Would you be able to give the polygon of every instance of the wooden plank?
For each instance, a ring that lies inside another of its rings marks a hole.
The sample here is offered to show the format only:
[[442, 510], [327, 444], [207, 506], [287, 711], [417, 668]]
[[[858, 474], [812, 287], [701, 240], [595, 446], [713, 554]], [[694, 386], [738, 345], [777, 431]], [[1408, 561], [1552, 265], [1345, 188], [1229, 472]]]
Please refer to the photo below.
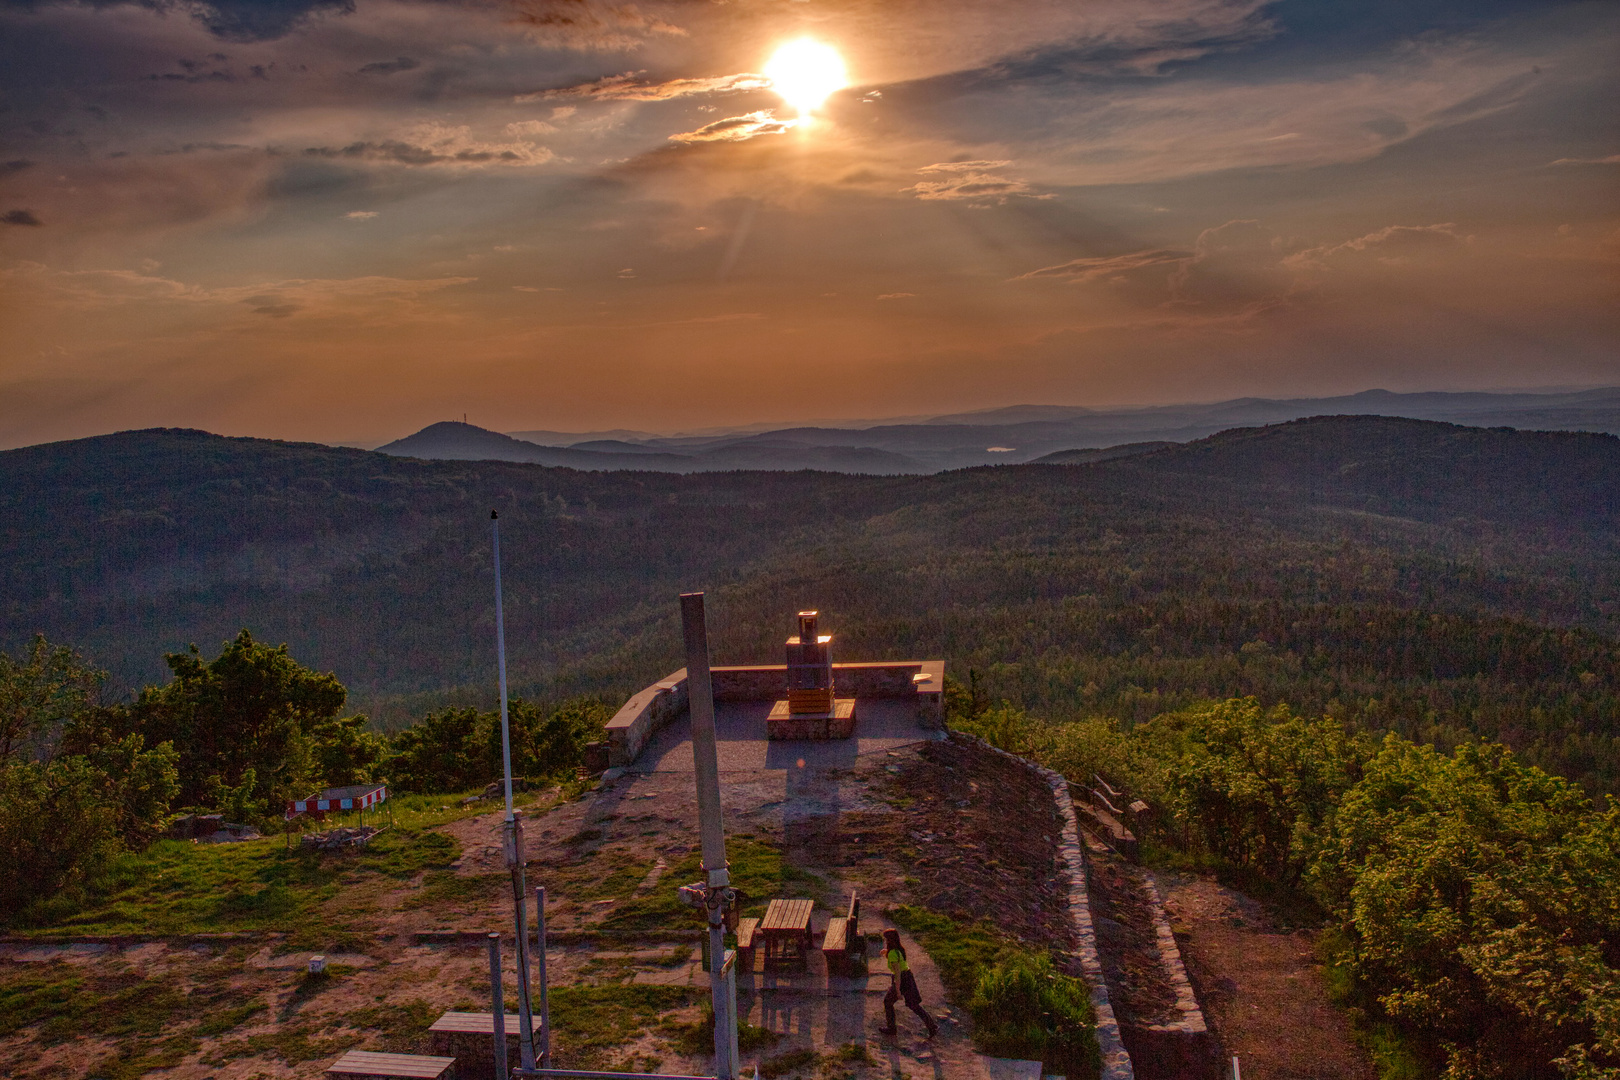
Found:
[[[443, 1033], [459, 1033], [493, 1035], [494, 1025], [493, 1014], [488, 1012], [468, 1012], [446, 1011], [430, 1027], [430, 1032]], [[505, 1029], [509, 1034], [516, 1035], [520, 1030], [518, 1014], [508, 1012], [506, 1016]], [[531, 1030], [540, 1031], [540, 1017], [536, 1014], [531, 1014]]]
[[780, 931], [802, 931], [808, 928], [814, 901], [807, 899], [777, 899], [770, 902], [764, 921], [761, 924], [761, 929], [767, 932]]
[[350, 1050], [325, 1070], [329, 1075], [398, 1078], [398, 1080], [438, 1080], [454, 1067], [456, 1059], [452, 1057], [398, 1054]]

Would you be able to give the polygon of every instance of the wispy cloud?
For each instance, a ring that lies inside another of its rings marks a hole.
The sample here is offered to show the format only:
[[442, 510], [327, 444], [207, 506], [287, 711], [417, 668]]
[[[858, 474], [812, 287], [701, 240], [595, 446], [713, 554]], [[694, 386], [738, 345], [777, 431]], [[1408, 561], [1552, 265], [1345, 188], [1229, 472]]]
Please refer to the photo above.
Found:
[[650, 102], [697, 96], [719, 95], [768, 89], [772, 85], [770, 80], [762, 75], [748, 73], [702, 78], [685, 78], [654, 82], [641, 79], [642, 71], [610, 76], [576, 85], [520, 94], [514, 100], [520, 103], [577, 99], [605, 101], [627, 101]]
[[1620, 153], [1599, 158], [1560, 158], [1548, 163], [1551, 166], [1574, 165], [1607, 165], [1620, 164]]
[[796, 126], [798, 119], [779, 119], [770, 110], [761, 110], [740, 116], [727, 118], [713, 122], [694, 131], [669, 135], [669, 140], [681, 143], [722, 142], [742, 141], [762, 135], [782, 134]]
[[1321, 269], [1346, 256], [1369, 255], [1389, 264], [1405, 261], [1415, 254], [1454, 247], [1464, 242], [1465, 237], [1459, 236], [1454, 223], [1441, 223], [1421, 226], [1391, 225], [1362, 236], [1336, 244], [1315, 246], [1289, 255], [1282, 260], [1283, 265], [1295, 270]]
[[367, 63], [358, 69], [359, 74], [376, 75], [389, 75], [416, 69], [420, 66], [420, 61], [407, 56], [401, 56], [394, 60]]
[[921, 181], [903, 191], [924, 200], [962, 201], [984, 205], [1005, 203], [1009, 197], [1050, 198], [1034, 192], [1028, 183], [1022, 180], [995, 175], [995, 171], [1011, 165], [1012, 161], [971, 161], [936, 163], [916, 170], [919, 174], [936, 178]]
[[1074, 259], [1067, 262], [1034, 270], [1017, 276], [1011, 280], [1019, 281], [1026, 280], [1055, 279], [1073, 283], [1081, 283], [1108, 278], [1154, 266], [1177, 265], [1193, 257], [1194, 252], [1169, 249], [1152, 249], [1122, 255]]
[[549, 149], [527, 141], [493, 142], [472, 138], [466, 125], [424, 124], [412, 129], [403, 138], [355, 141], [341, 146], [313, 146], [301, 151], [307, 157], [371, 160], [410, 166], [520, 165], [529, 166], [543, 164], [556, 156]]

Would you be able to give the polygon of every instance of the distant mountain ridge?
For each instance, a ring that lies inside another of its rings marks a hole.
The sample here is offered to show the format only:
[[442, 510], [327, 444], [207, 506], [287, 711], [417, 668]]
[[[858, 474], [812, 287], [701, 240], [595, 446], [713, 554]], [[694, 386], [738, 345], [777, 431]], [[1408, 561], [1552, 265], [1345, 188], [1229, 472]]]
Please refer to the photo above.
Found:
[[1279, 423], [1317, 415], [1375, 415], [1535, 430], [1572, 430], [1620, 434], [1620, 387], [1553, 393], [1426, 392], [1404, 394], [1376, 389], [1339, 397], [1284, 399], [1244, 398], [1209, 404], [1110, 409], [1049, 405], [1022, 405], [863, 426], [789, 426], [706, 435], [660, 436], [624, 430], [597, 433], [519, 432], [503, 435], [465, 424], [439, 423], [377, 449], [387, 453], [445, 460], [508, 460], [595, 470], [628, 469], [676, 472], [723, 471], [735, 469], [811, 469], [866, 474], [925, 474], [949, 469], [1046, 461], [1069, 451], [1121, 449], [1151, 442], [1188, 442], [1234, 428]]

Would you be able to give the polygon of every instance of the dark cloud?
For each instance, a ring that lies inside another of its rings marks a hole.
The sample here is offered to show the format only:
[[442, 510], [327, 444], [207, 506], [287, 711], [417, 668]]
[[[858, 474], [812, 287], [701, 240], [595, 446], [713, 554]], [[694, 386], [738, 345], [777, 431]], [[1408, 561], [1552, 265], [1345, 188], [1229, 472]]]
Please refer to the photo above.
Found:
[[402, 56], [392, 61], [380, 61], [368, 63], [358, 69], [359, 74], [389, 75], [415, 69], [420, 66], [420, 62], [410, 57]]
[[17, 226], [41, 226], [45, 223], [30, 210], [18, 208], [0, 214], [0, 223]]
[[0, 163], [0, 177], [5, 177], [32, 167], [36, 163], [26, 159], [16, 159]]
[[227, 72], [217, 69], [212, 71], [187, 73], [170, 73], [152, 74], [147, 76], [148, 80], [159, 81], [181, 82], [193, 84], [208, 82], [236, 82], [235, 76]]
[[[348, 15], [355, 10], [354, 0], [204, 0], [200, 2], [183, 2], [179, 0], [84, 0], [87, 7], [102, 8], [121, 6], [139, 6], [158, 13], [187, 12], [217, 37], [225, 40], [249, 42], [277, 39], [286, 35], [310, 19], [322, 15]], [[29, 10], [52, 5], [53, 0], [0, 0], [0, 6]], [[215, 58], [223, 60], [223, 54], [214, 54]]]
[[684, 37], [687, 32], [682, 28], [641, 10], [635, 3], [621, 2], [600, 3], [595, 0], [509, 0], [515, 15], [515, 22], [544, 44], [563, 48], [583, 50], [627, 50], [639, 48], [656, 37]]
[[251, 308], [253, 313], [272, 318], [286, 318], [301, 309], [295, 304], [270, 304]]
[[654, 82], [639, 78], [640, 72], [630, 72], [573, 85], [519, 95], [516, 100], [523, 102], [532, 101], [581, 99], [600, 100], [659, 101], [690, 96], [724, 94], [768, 89], [772, 82], [763, 75], [747, 73], [704, 78], [685, 78]]
[[414, 166], [453, 164], [520, 163], [526, 160], [525, 156], [511, 149], [465, 150], [441, 153], [430, 148], [392, 140], [380, 142], [357, 142], [341, 147], [311, 147], [302, 151], [306, 156], [333, 159], [344, 158], [381, 161]]

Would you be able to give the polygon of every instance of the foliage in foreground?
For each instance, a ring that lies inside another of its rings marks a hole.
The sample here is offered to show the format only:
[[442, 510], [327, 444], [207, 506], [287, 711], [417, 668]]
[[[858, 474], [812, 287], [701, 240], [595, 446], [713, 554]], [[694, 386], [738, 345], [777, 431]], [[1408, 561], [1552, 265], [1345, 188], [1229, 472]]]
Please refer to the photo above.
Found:
[[1028, 949], [1002, 936], [987, 923], [966, 925], [926, 908], [900, 904], [886, 914], [917, 937], [935, 963], [950, 998], [967, 1009], [974, 1019], [974, 1043], [983, 1053], [1044, 1062], [1044, 1073], [1056, 1073], [1077, 1079], [1097, 1076], [1098, 1051], [1095, 1016], [1085, 982], [1057, 971], [1048, 955]]
[[[265, 826], [278, 819], [284, 801], [330, 786], [385, 780], [410, 793], [478, 789], [501, 774], [501, 740], [497, 715], [450, 709], [429, 716], [391, 742], [368, 728], [366, 716], [341, 716], [347, 692], [334, 676], [305, 668], [282, 646], [266, 645], [244, 630], [211, 660], [194, 649], [166, 657], [174, 678], [162, 687], [148, 687], [130, 704], [103, 705], [98, 695], [103, 676], [73, 650], [37, 638], [20, 658], [0, 653], [0, 866], [0, 924], [54, 922], [71, 917], [97, 894], [116, 892], [129, 853], [145, 850], [182, 808], [222, 812], [229, 820]], [[517, 700], [510, 709], [514, 769], [531, 778], [559, 779], [574, 775], [585, 743], [599, 732], [608, 710], [595, 700], [579, 699], [551, 709]], [[242, 914], [287, 914], [271, 881]]]
[[1345, 995], [1373, 1029], [1394, 1033], [1418, 1063], [1453, 1080], [1620, 1077], [1620, 810], [1599, 811], [1580, 787], [1526, 764], [1499, 744], [1464, 744], [1449, 755], [1390, 734], [1380, 742], [1348, 734], [1332, 720], [1300, 718], [1284, 708], [1263, 709], [1252, 699], [1237, 699], [1166, 714], [1126, 734], [1107, 722], [1046, 727], [1008, 708], [961, 716], [957, 722], [1010, 749], [1040, 757], [1082, 782], [1098, 771], [1148, 800], [1161, 814], [1149, 838], [1266, 881], [1281, 891], [1301, 890], [1329, 918]]

